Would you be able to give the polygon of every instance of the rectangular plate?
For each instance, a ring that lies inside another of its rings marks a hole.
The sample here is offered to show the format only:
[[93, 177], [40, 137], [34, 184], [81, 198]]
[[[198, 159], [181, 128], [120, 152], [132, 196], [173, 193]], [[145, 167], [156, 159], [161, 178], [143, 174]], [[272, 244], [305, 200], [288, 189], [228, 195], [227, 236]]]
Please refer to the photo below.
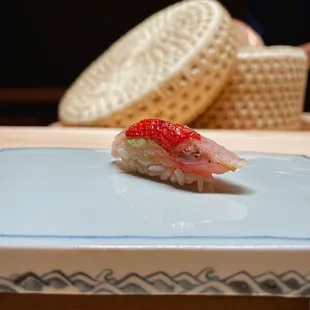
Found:
[[[195, 186], [178, 188], [170, 184], [125, 173], [118, 168], [107, 150], [60, 148], [28, 148], [24, 149], [2, 149], [0, 153], [0, 213], [0, 259], [3, 263], [0, 271], [6, 284], [0, 283], [0, 291], [32, 292], [37, 291], [48, 293], [144, 293], [225, 294], [267, 294], [302, 296], [310, 295], [310, 277], [308, 273], [310, 269], [310, 161], [307, 156], [251, 153], [241, 153], [252, 165], [248, 168], [216, 177], [215, 193], [198, 193]], [[121, 273], [119, 277], [134, 276], [135, 280], [121, 285], [100, 272], [99, 278], [94, 275], [106, 267]], [[190, 274], [193, 280], [175, 280], [180, 272]], [[83, 276], [77, 280], [71, 275], [66, 275], [69, 269], [72, 273], [83, 272]], [[55, 281], [55, 272], [50, 276], [49, 271], [57, 268], [57, 278], [61, 276], [67, 278]], [[110, 285], [110, 290], [98, 290], [98, 284]], [[162, 275], [155, 281], [148, 280], [154, 272]], [[241, 272], [242, 276], [232, 282], [230, 277]], [[202, 289], [200, 285], [208, 283], [208, 289]], [[28, 279], [29, 271], [37, 273]], [[24, 260], [23, 264], [17, 263], [19, 258]], [[219, 275], [214, 277], [210, 268]], [[27, 274], [11, 276], [19, 272]], [[269, 277], [261, 276], [267, 272]], [[198, 285], [190, 285], [193, 281]]]

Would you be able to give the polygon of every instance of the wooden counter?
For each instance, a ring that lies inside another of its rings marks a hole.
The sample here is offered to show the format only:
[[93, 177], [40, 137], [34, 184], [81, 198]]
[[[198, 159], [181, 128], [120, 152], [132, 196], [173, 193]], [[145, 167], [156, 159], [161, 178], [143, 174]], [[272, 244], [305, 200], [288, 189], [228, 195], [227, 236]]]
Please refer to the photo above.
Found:
[[[113, 138], [121, 129], [101, 129], [79, 128], [55, 127], [0, 127], [0, 147], [50, 146], [73, 147], [102, 148], [110, 148]], [[200, 130], [199, 132], [214, 140], [228, 148], [234, 151], [245, 151], [266, 152], [310, 154], [310, 131], [287, 132], [261, 131], [233, 131], [225, 130], [221, 131], [213, 130]]]

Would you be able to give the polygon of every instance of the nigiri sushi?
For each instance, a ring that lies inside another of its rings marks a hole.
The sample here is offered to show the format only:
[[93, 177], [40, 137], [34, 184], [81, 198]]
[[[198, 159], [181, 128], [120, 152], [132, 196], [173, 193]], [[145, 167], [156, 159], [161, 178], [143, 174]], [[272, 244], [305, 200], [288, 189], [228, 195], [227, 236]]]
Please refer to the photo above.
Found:
[[245, 159], [238, 156], [212, 140], [205, 137], [189, 127], [159, 119], [150, 118], [144, 119], [124, 129], [116, 135], [112, 144], [112, 156], [115, 158], [120, 158], [126, 169], [131, 172], [159, 178], [163, 181], [168, 181], [179, 184], [181, 186], [197, 182], [199, 192], [203, 191], [205, 181], [213, 183], [213, 174], [221, 174], [248, 166], [248, 163]]

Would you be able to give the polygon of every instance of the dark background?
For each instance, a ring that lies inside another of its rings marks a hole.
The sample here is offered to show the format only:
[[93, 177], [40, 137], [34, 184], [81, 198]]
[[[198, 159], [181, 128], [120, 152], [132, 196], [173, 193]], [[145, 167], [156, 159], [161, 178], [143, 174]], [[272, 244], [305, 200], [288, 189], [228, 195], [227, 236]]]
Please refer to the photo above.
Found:
[[[46, 125], [57, 120], [57, 107], [58, 101], [63, 92], [89, 63], [102, 53], [107, 47], [134, 26], [153, 13], [177, 1], [161, 0], [135, 1], [55, 0], [2, 0], [0, 8], [0, 33], [1, 37], [0, 60], [0, 125]], [[292, 10], [292, 1], [263, 1], [223, 0], [222, 2], [234, 18], [238, 18], [250, 24], [260, 33], [267, 44], [283, 44], [298, 45], [309, 41], [310, 15], [304, 14], [309, 11], [309, 0], [302, 2]], [[53, 88], [45, 93], [47, 87]]]

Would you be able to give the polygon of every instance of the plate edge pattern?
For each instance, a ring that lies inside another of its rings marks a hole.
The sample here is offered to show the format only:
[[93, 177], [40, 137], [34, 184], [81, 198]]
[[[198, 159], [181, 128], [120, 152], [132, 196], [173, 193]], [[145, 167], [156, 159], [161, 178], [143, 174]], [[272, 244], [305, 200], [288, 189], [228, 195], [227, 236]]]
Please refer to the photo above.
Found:
[[307, 274], [302, 274], [295, 270], [291, 269], [281, 273], [276, 273], [269, 271], [259, 274], [252, 274], [244, 269], [233, 273], [225, 277], [220, 277], [213, 268], [207, 267], [196, 274], [186, 271], [179, 272], [178, 274], [171, 274], [165, 271], [160, 270], [144, 275], [134, 272], [125, 273], [122, 277], [115, 277], [115, 271], [111, 269], [105, 269], [96, 276], [91, 276], [88, 272], [78, 271], [72, 274], [66, 274], [64, 271], [57, 269], [49, 271], [43, 274], [27, 271], [18, 275], [12, 275], [8, 277], [0, 277], [0, 292], [7, 293], [76, 294], [105, 294], [112, 295], [141, 294], [153, 295], [164, 294], [191, 295], [271, 295], [293, 297], [310, 297], [310, 270]]

